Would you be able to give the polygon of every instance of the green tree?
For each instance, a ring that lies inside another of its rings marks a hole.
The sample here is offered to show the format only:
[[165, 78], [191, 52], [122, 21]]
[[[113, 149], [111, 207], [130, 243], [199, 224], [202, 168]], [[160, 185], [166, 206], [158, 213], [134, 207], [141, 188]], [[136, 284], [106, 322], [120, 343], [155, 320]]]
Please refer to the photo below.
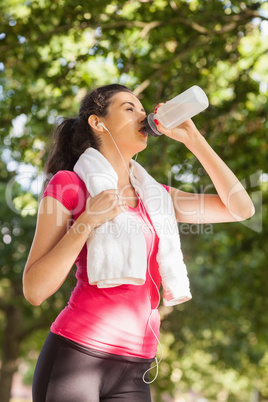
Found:
[[[17, 171], [28, 165], [34, 165], [40, 172], [47, 154], [47, 146], [53, 125], [63, 116], [76, 115], [80, 99], [89, 88], [115, 81], [128, 85], [141, 100], [148, 112], [159, 102], [169, 99], [194, 84], [200, 85], [209, 96], [210, 109], [193, 119], [211, 145], [244, 183], [258, 207], [256, 216], [244, 223], [220, 224], [209, 226], [180, 225], [184, 253], [192, 284], [193, 301], [172, 309], [163, 309], [162, 337], [164, 360], [160, 366], [160, 376], [154, 384], [160, 401], [164, 392], [185, 392], [190, 388], [212, 400], [246, 401], [253, 387], [267, 399], [267, 333], [266, 302], [267, 277], [265, 270], [267, 231], [267, 134], [268, 40], [263, 29], [267, 23], [268, 3], [261, 1], [206, 0], [192, 0], [94, 1], [94, 7], [85, 1], [49, 0], [35, 1], [3, 0], [0, 7], [3, 17], [1, 22], [0, 45], [2, 74], [0, 78], [2, 159], [8, 159], [17, 163]], [[40, 307], [34, 308], [24, 301], [21, 292], [21, 279], [23, 267], [33, 234], [35, 217], [26, 213], [29, 204], [36, 208], [36, 197], [14, 185], [16, 204], [22, 213], [12, 212], [5, 202], [6, 186], [17, 172], [10, 173], [3, 164], [1, 169], [2, 233], [9, 242], [2, 245], [0, 291], [1, 323], [6, 328], [2, 336], [2, 402], [8, 401], [12, 374], [16, 368], [17, 357], [35, 344], [33, 335], [27, 342], [27, 336], [41, 326], [48, 328], [49, 323], [64, 304], [69, 290], [69, 283]], [[194, 156], [182, 145], [163, 136], [157, 139], [150, 137], [147, 148], [139, 157], [139, 161], [156, 179], [187, 191], [214, 192], [210, 180]], [[14, 356], [5, 356], [9, 333], [14, 335]], [[22, 130], [14, 129], [20, 122]]]

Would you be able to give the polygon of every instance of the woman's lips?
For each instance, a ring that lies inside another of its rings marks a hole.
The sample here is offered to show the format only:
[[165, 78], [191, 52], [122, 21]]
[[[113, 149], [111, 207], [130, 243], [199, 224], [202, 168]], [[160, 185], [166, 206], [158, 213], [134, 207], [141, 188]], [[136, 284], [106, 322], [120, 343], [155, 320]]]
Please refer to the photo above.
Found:
[[148, 133], [144, 132], [145, 127], [143, 127], [138, 130], [144, 137], [147, 137], [148, 135]]

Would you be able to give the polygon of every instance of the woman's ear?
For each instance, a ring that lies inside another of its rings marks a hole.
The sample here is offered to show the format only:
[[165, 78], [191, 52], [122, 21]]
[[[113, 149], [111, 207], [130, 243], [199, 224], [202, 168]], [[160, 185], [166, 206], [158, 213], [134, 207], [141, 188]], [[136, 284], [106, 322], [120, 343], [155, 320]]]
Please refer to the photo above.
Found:
[[99, 132], [103, 132], [103, 127], [98, 123], [101, 123], [100, 118], [96, 115], [90, 115], [88, 119], [88, 124], [95, 130]]

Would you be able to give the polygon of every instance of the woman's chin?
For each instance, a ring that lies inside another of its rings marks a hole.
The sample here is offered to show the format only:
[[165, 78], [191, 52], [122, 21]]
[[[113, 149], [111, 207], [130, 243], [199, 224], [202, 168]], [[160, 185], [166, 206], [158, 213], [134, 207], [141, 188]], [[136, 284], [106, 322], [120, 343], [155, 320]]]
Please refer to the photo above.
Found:
[[141, 148], [141, 150], [139, 152], [143, 150], [147, 147], [148, 144], [147, 141], [144, 141], [143, 144], [140, 144]]

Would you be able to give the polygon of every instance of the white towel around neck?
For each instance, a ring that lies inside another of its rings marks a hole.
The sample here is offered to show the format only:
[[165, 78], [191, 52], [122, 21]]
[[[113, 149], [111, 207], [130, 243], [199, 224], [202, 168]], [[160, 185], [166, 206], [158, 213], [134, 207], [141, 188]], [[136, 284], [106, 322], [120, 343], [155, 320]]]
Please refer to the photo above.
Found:
[[[123, 284], [142, 285], [146, 279], [147, 262], [146, 241], [137, 220], [129, 212], [123, 212], [113, 219], [101, 225], [92, 232], [87, 242], [87, 272], [89, 283], [101, 288], [118, 286]], [[163, 289], [163, 302], [165, 306], [170, 306], [188, 301], [192, 298], [189, 286], [189, 281], [181, 250], [179, 233], [173, 203], [171, 197], [164, 187], [160, 184], [139, 164], [133, 160], [130, 160], [130, 176], [131, 184], [139, 195], [149, 215], [159, 239], [159, 247], [157, 256]], [[117, 189], [118, 177], [114, 169], [107, 159], [97, 150], [89, 147], [80, 157], [74, 167], [74, 171], [84, 182], [89, 193], [93, 197], [105, 190], [112, 189]]]

